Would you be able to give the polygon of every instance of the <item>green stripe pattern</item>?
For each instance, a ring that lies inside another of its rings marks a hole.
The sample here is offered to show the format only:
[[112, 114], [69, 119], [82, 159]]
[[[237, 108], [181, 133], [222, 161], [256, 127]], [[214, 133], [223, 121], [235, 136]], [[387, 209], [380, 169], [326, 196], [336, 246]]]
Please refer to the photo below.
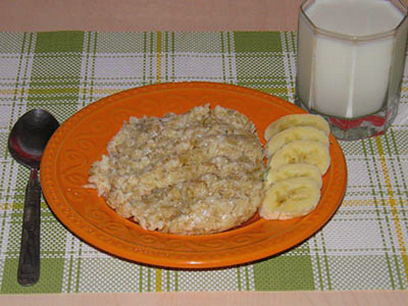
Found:
[[408, 289], [408, 265], [408, 209], [408, 101], [406, 76], [404, 80], [399, 114], [395, 123], [385, 136], [358, 141], [341, 143], [347, 159], [349, 174], [348, 188], [343, 204], [332, 220], [321, 231], [298, 246], [282, 254], [253, 263], [236, 267], [203, 271], [160, 269], [129, 262], [116, 258], [95, 249], [78, 239], [63, 227], [51, 212], [44, 201], [41, 206], [42, 212], [41, 278], [38, 284], [25, 288], [18, 285], [16, 280], [24, 191], [29, 171], [14, 162], [7, 151], [7, 137], [13, 123], [28, 110], [37, 107], [49, 110], [62, 122], [85, 106], [101, 98], [126, 89], [160, 82], [205, 81], [235, 84], [260, 90], [293, 102], [296, 71], [296, 32], [159, 32], [123, 33], [77, 32], [13, 33], [2, 32], [0, 36], [0, 150], [0, 293], [29, 293], [199, 291], [349, 290], [374, 289]]

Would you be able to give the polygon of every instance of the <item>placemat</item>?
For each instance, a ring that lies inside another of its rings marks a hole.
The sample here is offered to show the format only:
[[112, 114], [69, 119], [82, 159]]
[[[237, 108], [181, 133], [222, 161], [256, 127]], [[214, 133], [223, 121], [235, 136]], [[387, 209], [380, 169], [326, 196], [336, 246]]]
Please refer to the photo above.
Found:
[[43, 200], [42, 204], [41, 261], [41, 277], [38, 284], [26, 288], [19, 286], [16, 280], [24, 193], [29, 171], [13, 161], [7, 150], [7, 136], [14, 122], [27, 111], [33, 108], [43, 108], [53, 113], [61, 123], [83, 107], [103, 97], [125, 89], [161, 82], [206, 81], [235, 84], [260, 90], [293, 102], [296, 70], [296, 32], [162, 32], [124, 33], [76, 32], [4, 33], [0, 34], [0, 124], [1, 168], [0, 181], [0, 292], [4, 294], [15, 293], [195, 291], [353, 290], [366, 289], [408, 289], [408, 218], [408, 129], [407, 78], [404, 79], [399, 115], [393, 125], [384, 136], [351, 142], [341, 142], [348, 164], [349, 177], [347, 193], [342, 205], [331, 221], [318, 233], [297, 247], [278, 256], [238, 267], [203, 271], [160, 269], [121, 260], [94, 249], [71, 234], [54, 216]]

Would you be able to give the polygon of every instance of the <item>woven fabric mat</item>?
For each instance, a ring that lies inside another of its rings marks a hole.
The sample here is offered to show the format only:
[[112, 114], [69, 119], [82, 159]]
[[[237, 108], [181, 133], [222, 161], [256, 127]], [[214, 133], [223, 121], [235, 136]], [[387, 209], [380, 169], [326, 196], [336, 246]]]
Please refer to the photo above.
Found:
[[53, 113], [61, 123], [85, 106], [103, 97], [122, 90], [159, 82], [206, 81], [235, 84], [260, 90], [293, 102], [296, 61], [296, 36], [294, 32], [216, 32], [208, 33], [172, 32], [116, 33], [78, 32], [47, 32], [43, 33], [0, 33], [0, 144], [1, 148], [0, 179], [0, 293], [121, 292], [173, 291], [234, 291], [408, 289], [408, 217], [408, 114], [407, 79], [404, 80], [399, 114], [394, 124], [384, 136], [351, 142], [340, 142], [347, 159], [349, 175], [348, 188], [343, 204], [334, 217], [322, 230], [299, 246], [278, 256], [252, 264], [232, 268], [204, 271], [189, 271], [154, 268], [125, 261], [96, 250], [71, 234], [54, 216], [43, 201], [42, 211], [41, 279], [35, 286], [26, 288], [19, 286], [16, 281], [24, 192], [28, 176], [28, 170], [14, 162], [7, 151], [7, 136], [14, 122], [27, 111], [33, 108], [43, 108]]

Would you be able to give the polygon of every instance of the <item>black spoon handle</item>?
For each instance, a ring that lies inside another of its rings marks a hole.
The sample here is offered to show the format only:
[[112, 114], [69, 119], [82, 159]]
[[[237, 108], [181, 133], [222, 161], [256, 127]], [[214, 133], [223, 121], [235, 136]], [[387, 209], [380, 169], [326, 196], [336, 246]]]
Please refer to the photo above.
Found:
[[19, 283], [24, 286], [29, 286], [34, 284], [38, 281], [40, 272], [40, 210], [41, 188], [38, 178], [38, 173], [37, 169], [31, 169], [30, 178], [26, 188], [24, 205], [23, 226], [21, 245], [17, 278]]

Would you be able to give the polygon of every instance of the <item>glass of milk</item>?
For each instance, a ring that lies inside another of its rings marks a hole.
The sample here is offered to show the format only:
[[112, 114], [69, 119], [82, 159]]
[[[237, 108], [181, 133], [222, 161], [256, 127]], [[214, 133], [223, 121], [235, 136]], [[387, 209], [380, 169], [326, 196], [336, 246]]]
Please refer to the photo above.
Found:
[[298, 29], [298, 46], [296, 92], [296, 104], [311, 112], [324, 116], [331, 125], [332, 132], [337, 139], [352, 140], [382, 134], [393, 121], [397, 113], [405, 61], [408, 23], [406, 6], [401, 1], [371, 0], [307, 0], [301, 5]]

